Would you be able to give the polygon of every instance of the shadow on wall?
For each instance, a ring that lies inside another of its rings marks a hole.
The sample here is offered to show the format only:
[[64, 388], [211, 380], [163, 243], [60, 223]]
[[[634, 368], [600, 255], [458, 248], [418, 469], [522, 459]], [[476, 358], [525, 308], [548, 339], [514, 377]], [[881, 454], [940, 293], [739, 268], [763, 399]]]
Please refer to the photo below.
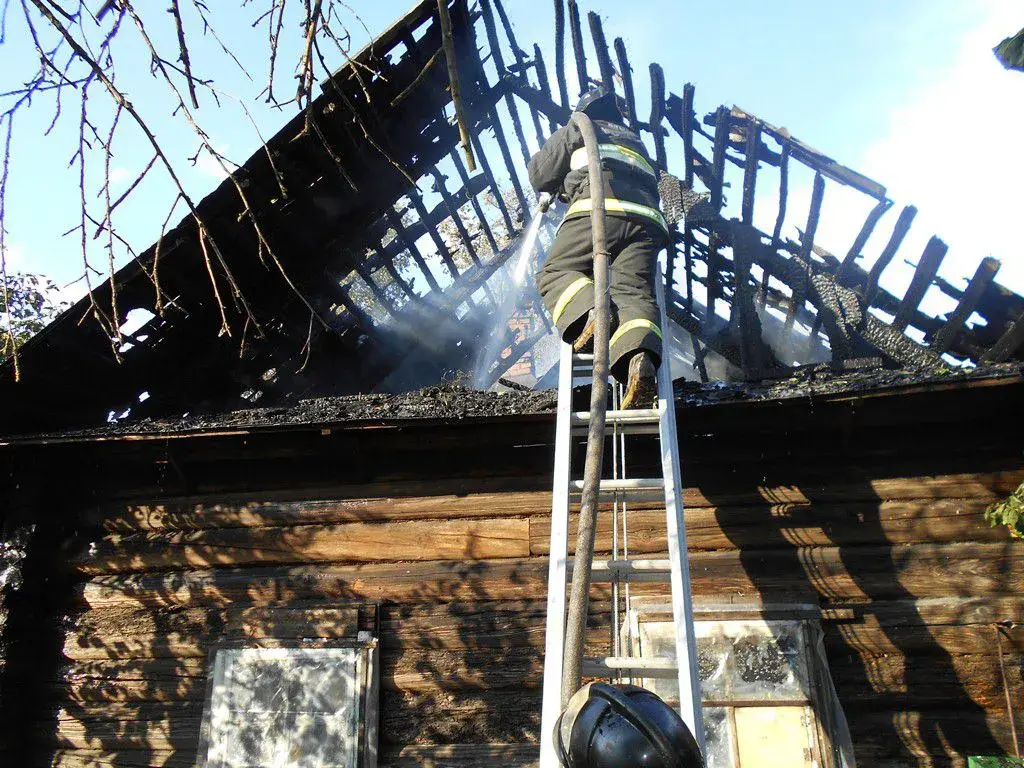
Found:
[[[827, 607], [852, 607], [853, 620], [825, 621], [824, 632], [830, 669], [861, 765], [935, 765], [977, 754], [1004, 754], [1013, 750], [993, 625], [1008, 612], [1019, 615], [1021, 545], [1011, 543], [1005, 531], [989, 529], [982, 519], [983, 509], [1017, 479], [995, 474], [1006, 466], [984, 466], [984, 461], [932, 461], [918, 477], [905, 462], [858, 464], [839, 458], [831, 463], [770, 465], [756, 469], [758, 477], [732, 477], [728, 486], [699, 484], [729, 542], [736, 547], [746, 584], [766, 602], [799, 593]], [[1023, 692], [1020, 665], [1024, 634], [1018, 631], [1004, 649], [1015, 655], [1009, 678], [1011, 697]], [[975, 475], [963, 472], [967, 462], [981, 474]], [[752, 508], [746, 507], [750, 495], [761, 499]]]

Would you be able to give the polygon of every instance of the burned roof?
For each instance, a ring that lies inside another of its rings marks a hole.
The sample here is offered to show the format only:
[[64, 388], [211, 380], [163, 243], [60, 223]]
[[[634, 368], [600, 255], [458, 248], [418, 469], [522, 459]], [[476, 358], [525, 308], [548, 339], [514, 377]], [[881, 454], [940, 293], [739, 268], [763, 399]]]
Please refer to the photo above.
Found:
[[[522, 48], [501, 0], [450, 1], [461, 88], [477, 170], [470, 170], [458, 149], [458, 134], [436, 3], [424, 0], [324, 84], [308, 115], [296, 115], [234, 174], [250, 204], [226, 180], [200, 204], [204, 218], [229, 248], [219, 255], [215, 279], [226, 296], [227, 336], [194, 220], [186, 218], [115, 276], [122, 324], [134, 309], [150, 318], [121, 341], [108, 339], [82, 300], [23, 348], [21, 383], [14, 384], [9, 366], [0, 370], [0, 432], [8, 434], [89, 428], [114, 432], [196, 420], [195, 429], [251, 418], [256, 422], [396, 406], [394, 395], [433, 387], [441, 394], [460, 371], [482, 390], [506, 374], [543, 389], [552, 349], [551, 327], [532, 290], [510, 296], [503, 270], [534, 200], [524, 179], [529, 155], [570, 115], [565, 56], [569, 47], [579, 83], [600, 82], [623, 93], [627, 121], [650, 143], [662, 176], [663, 205], [677, 239], [666, 261], [667, 301], [680, 363], [703, 392], [724, 392], [715, 380], [732, 380], [729, 391], [773, 398], [800, 390], [814, 364], [828, 363], [830, 388], [897, 386], [903, 376], [925, 380], [1015, 374], [1024, 341], [1024, 299], [997, 283], [998, 260], [984, 258], [961, 289], [937, 275], [947, 248], [937, 236], [928, 241], [905, 295], [895, 296], [879, 284], [882, 271], [895, 259], [916, 212], [911, 205], [896, 214], [884, 187], [737, 106], [699, 115], [691, 83], [672, 91], [659, 64], [649, 65], [651, 105], [637, 105], [629, 55], [621, 38], [614, 39], [614, 61], [599, 16], [589, 14], [589, 44], [575, 0], [555, 0], [553, 78], [538, 46]], [[825, 189], [839, 184], [873, 205], [850, 247], [834, 255], [815, 242]], [[789, 176], [799, 169], [814, 175], [810, 209], [787, 214], [802, 223], [796, 241], [783, 236]], [[754, 197], [768, 170], [778, 182], [779, 212], [771, 232], [754, 226]], [[463, 393], [449, 407], [471, 411], [476, 404], [520, 401], [541, 408], [549, 395]], [[957, 305], [947, 316], [932, 316], [921, 305], [928, 291], [939, 291]], [[871, 238], [886, 240], [880, 255], [866, 270], [858, 262]], [[256, 222], [275, 247], [275, 259], [268, 258], [253, 230]], [[381, 75], [360, 84], [352, 67], [370, 67]], [[109, 284], [97, 288], [97, 301], [109, 307]], [[876, 227], [895, 218], [888, 238]], [[446, 414], [443, 396], [431, 406]]]

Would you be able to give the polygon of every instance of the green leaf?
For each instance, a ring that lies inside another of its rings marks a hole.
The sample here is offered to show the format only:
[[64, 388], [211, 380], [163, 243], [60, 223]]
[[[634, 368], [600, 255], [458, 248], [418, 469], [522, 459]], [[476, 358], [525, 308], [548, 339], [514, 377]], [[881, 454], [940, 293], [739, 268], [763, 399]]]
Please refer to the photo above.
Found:
[[983, 514], [992, 527], [1002, 525], [1007, 527], [1012, 537], [1024, 539], [1024, 482], [1006, 499], [989, 506]]

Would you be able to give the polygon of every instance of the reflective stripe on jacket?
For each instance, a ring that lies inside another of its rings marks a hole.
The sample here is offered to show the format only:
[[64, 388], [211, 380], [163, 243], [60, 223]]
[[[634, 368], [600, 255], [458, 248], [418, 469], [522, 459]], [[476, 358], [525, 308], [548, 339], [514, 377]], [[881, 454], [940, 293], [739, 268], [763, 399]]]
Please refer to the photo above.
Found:
[[[654, 222], [668, 235], [669, 229], [667, 222], [660, 210], [639, 204], [612, 198], [604, 200], [606, 212], [614, 214], [622, 214], [635, 217], [643, 217]], [[592, 208], [592, 199], [586, 199], [578, 200], [571, 204], [567, 211], [563, 221], [584, 213], [589, 214]]]
[[[596, 120], [594, 124], [602, 160], [601, 172], [606, 201], [617, 201], [626, 206], [638, 205], [647, 212], [639, 214], [632, 210], [606, 208], [609, 212], [634, 217], [638, 215], [651, 219], [650, 211], [658, 212], [660, 204], [656, 170], [642, 141], [636, 133], [620, 123]], [[535, 190], [556, 195], [571, 206], [579, 201], [589, 200], [591, 196], [586, 157], [582, 136], [573, 121], [555, 132], [531, 159], [528, 165], [529, 179]], [[659, 225], [665, 228], [663, 217], [658, 213]], [[588, 209], [569, 215], [583, 215]]]

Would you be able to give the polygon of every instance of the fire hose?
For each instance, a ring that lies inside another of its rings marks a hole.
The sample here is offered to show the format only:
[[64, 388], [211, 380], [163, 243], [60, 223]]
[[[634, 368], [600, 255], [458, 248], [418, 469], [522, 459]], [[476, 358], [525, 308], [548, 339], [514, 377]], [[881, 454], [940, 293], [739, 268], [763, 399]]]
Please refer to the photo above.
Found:
[[605, 232], [605, 199], [597, 137], [591, 119], [583, 112], [574, 112], [572, 117], [581, 133], [587, 154], [591, 210], [595, 313], [594, 352], [590, 415], [576, 545], [568, 610], [562, 682], [562, 708], [581, 686], [583, 657], [599, 496], [599, 486], [602, 472], [609, 369], [610, 306], [608, 279], [608, 255]]

